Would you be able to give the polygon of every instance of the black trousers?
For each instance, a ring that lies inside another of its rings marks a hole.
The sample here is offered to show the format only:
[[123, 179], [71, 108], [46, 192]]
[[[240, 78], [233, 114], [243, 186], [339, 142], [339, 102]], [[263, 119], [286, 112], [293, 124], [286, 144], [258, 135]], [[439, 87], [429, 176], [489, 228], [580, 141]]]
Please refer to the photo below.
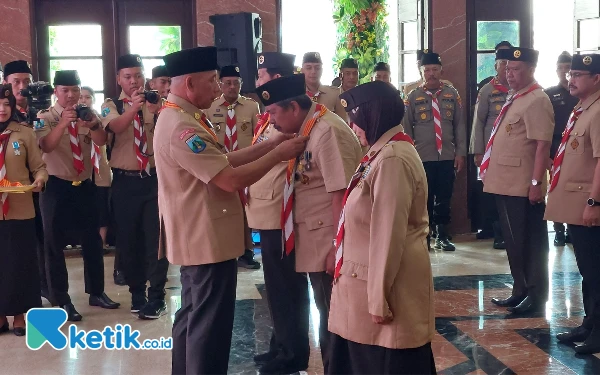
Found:
[[138, 295], [146, 293], [146, 281], [150, 281], [148, 292], [148, 301], [159, 300], [164, 300], [168, 266], [167, 258], [158, 259], [159, 230], [158, 197], [158, 187], [156, 175], [143, 178], [136, 176], [126, 176], [115, 172], [112, 185], [112, 192], [113, 208], [117, 226], [116, 245], [119, 254], [118, 265], [122, 270], [130, 292]]
[[545, 203], [532, 205], [527, 197], [516, 197], [496, 195], [496, 199], [500, 218], [500, 222], [506, 245], [507, 254], [514, 283], [512, 295], [520, 297], [529, 296], [540, 301], [547, 301], [549, 290], [548, 259], [549, 249], [547, 223], [543, 218], [545, 210]]
[[430, 225], [445, 225], [449, 224], [451, 216], [451, 201], [456, 173], [455, 172], [453, 159], [448, 161], [444, 161], [424, 162], [423, 164], [426, 174], [428, 185], [428, 212], [430, 220]]
[[405, 374], [409, 375], [424, 374], [436, 374], [435, 363], [432, 350], [430, 343], [417, 348], [405, 349], [391, 349], [379, 346], [362, 344], [347, 340], [335, 334], [331, 334], [331, 344], [330, 348], [331, 356], [331, 362], [329, 367], [329, 371], [325, 371], [325, 374], [338, 374], [342, 375], [351, 374], [371, 374], [375, 375], [388, 374]]
[[600, 227], [589, 227], [574, 225], [568, 225], [569, 231], [572, 237], [572, 241], [579, 270], [583, 278], [582, 283], [582, 290], [585, 315], [582, 325], [589, 329], [596, 325], [600, 324]]
[[36, 244], [37, 243], [36, 251], [37, 251], [38, 270], [40, 278], [40, 290], [44, 293], [49, 296], [49, 290], [47, 282], [46, 268], [44, 250], [44, 244], [43, 221], [40, 206], [40, 193], [36, 193], [32, 193], [35, 212]]
[[329, 347], [330, 349], [330, 336], [331, 334], [328, 330], [328, 320], [330, 307], [330, 303], [333, 283], [333, 277], [325, 272], [318, 272], [316, 273], [309, 273], [311, 284], [313, 291], [316, 306], [319, 312], [320, 317], [319, 336], [319, 342], [321, 350], [321, 354], [325, 373], [328, 371], [330, 360]]
[[496, 201], [495, 195], [487, 193], [482, 193], [481, 198], [482, 207], [483, 219], [482, 227], [480, 229], [487, 231], [493, 231], [493, 226], [495, 222], [499, 221], [499, 216]]
[[84, 181], [78, 186], [73, 186], [72, 182], [60, 179], [51, 175], [40, 198], [40, 206], [42, 215], [44, 231], [44, 254], [46, 278], [52, 304], [61, 306], [70, 303], [68, 275], [64, 254], [64, 249], [70, 239], [78, 240], [82, 247], [84, 268], [85, 292], [92, 295], [97, 295], [104, 292], [104, 269], [102, 241], [98, 231], [98, 214], [95, 208], [95, 185], [89, 180]]
[[307, 275], [303, 273], [297, 273], [295, 269], [295, 252], [282, 258], [282, 230], [260, 230], [263, 268], [268, 305], [273, 323], [273, 330], [270, 343], [270, 352], [277, 352], [279, 357], [288, 361], [308, 366], [310, 352], [309, 337], [309, 324], [310, 306]]
[[176, 312], [172, 332], [173, 343], [172, 354], [172, 375], [223, 374], [227, 373], [232, 336], [236, 295], [237, 271], [237, 263], [235, 259], [220, 263], [195, 266], [182, 266], [180, 270], [182, 290], [181, 295], [181, 308]]

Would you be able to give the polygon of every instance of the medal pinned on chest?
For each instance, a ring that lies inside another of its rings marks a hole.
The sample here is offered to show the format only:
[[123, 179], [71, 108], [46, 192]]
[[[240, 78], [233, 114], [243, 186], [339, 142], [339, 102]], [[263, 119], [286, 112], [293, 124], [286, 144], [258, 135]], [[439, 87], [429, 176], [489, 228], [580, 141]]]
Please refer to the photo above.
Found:
[[310, 171], [311, 167], [312, 152], [308, 151], [304, 151], [304, 152], [300, 158], [299, 165], [298, 163], [297, 170], [297, 180], [298, 180], [303, 184], [308, 184], [310, 180], [308, 176], [303, 173], [306, 171]]
[[15, 157], [16, 156], [21, 156], [20, 145], [18, 141], [14, 141], [13, 143], [12, 141], [12, 145]]
[[505, 128], [507, 133], [511, 134], [510, 133], [512, 129], [512, 124], [507, 124]]
[[573, 150], [576, 150], [577, 149], [579, 145], [579, 140], [578, 142], [577, 138], [574, 138], [572, 142], [571, 141], [571, 146]]

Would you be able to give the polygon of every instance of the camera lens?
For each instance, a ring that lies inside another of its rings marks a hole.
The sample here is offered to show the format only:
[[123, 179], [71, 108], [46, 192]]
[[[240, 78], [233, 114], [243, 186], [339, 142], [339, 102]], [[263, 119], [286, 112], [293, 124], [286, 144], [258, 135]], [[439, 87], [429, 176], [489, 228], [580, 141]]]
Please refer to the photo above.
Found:
[[158, 93], [158, 91], [152, 90], [150, 91], [145, 91], [144, 93], [146, 101], [152, 104], [157, 104], [160, 100], [160, 96]]

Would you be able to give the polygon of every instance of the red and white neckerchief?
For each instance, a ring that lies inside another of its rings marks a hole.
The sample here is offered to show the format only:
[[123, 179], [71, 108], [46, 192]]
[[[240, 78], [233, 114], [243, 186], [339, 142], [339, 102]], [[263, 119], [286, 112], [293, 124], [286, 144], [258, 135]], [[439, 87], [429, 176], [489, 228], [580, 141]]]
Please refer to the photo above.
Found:
[[237, 123], [235, 112], [235, 107], [238, 103], [237, 101], [230, 105], [226, 100], [223, 104], [227, 107], [227, 114], [224, 144], [226, 152], [236, 151], [239, 149], [238, 140], [237, 127], [236, 123]]
[[91, 161], [94, 171], [98, 177], [99, 178], [101, 178], [100, 173], [100, 148], [93, 140], [91, 143]]
[[17, 109], [21, 114], [26, 116], [27, 115], [27, 111], [26, 109], [21, 107], [17, 105], [17, 107], [16, 105]]
[[308, 95], [314, 103], [318, 102], [318, 98], [321, 94], [321, 91], [317, 91], [314, 95], [307, 87], [306, 91], [306, 95]]
[[[283, 232], [283, 249], [286, 255], [288, 255], [295, 249], [295, 239], [293, 215], [294, 200], [295, 196], [294, 191], [296, 170], [299, 162], [299, 157], [288, 161], [287, 173], [284, 187], [284, 191], [282, 212], [281, 221]], [[319, 119], [328, 111], [326, 107], [318, 103], [312, 118], [308, 120], [301, 135], [304, 136], [308, 136]]]
[[535, 83], [525, 92], [511, 95], [508, 97], [499, 114], [494, 124], [490, 138], [487, 144], [480, 169], [480, 177], [483, 181], [486, 173], [490, 163], [490, 159], [492, 150], [492, 146], [500, 124], [502, 121], [506, 113], [515, 100], [530, 93], [535, 90], [541, 88], [540, 84]]
[[[0, 186], [8, 185], [8, 181], [5, 181], [6, 175], [5, 157], [8, 146], [8, 139], [12, 131], [7, 129], [0, 134]], [[8, 215], [9, 206], [8, 197], [8, 193], [2, 193], [0, 196], [0, 200], [2, 211], [3, 219]]]
[[422, 87], [426, 94], [431, 97], [432, 103], [432, 109], [434, 121], [435, 134], [436, 138], [436, 147], [437, 151], [441, 156], [442, 150], [442, 138], [441, 117], [438, 98], [442, 91], [444, 86], [442, 83], [437, 91], [433, 93], [423, 85]]
[[83, 172], [85, 168], [83, 159], [83, 155], [82, 150], [79, 139], [78, 130], [78, 126], [76, 122], [71, 122], [68, 128], [69, 137], [73, 160], [73, 166], [79, 176]]
[[566, 127], [563, 133], [561, 142], [554, 159], [551, 171], [551, 180], [548, 192], [550, 192], [557, 186], [560, 175], [561, 166], [565, 155], [566, 145], [569, 139], [570, 134], [572, 131], [576, 122], [583, 111], [582, 107], [574, 110], [571, 114]]
[[353, 190], [358, 184], [367, 168], [373, 160], [374, 160], [385, 145], [399, 141], [403, 141], [408, 142], [414, 146], [413, 140], [405, 132], [400, 132], [396, 134], [378, 150], [364, 156], [354, 175], [353, 175], [344, 195], [342, 205], [342, 209], [338, 225], [336, 239], [335, 238], [336, 253], [334, 281], [340, 277], [340, 273], [343, 262], [343, 249], [345, 229], [345, 207], [349, 196]]
[[[144, 171], [148, 174], [150, 174], [150, 165], [149, 160], [147, 138], [144, 127], [142, 122], [138, 111], [135, 116], [133, 121], [134, 125], [134, 148], [140, 171]], [[131, 99], [125, 98], [124, 97], [123, 102], [132, 105]]]
[[498, 78], [499, 77], [495, 77], [492, 82], [494, 89], [495, 89], [503, 93], [508, 93], [509, 89], [501, 83], [500, 82]]
[[266, 112], [261, 115], [257, 115], [258, 120], [254, 133], [252, 144], [253, 145], [258, 142], [258, 140], [270, 124], [270, 113]]

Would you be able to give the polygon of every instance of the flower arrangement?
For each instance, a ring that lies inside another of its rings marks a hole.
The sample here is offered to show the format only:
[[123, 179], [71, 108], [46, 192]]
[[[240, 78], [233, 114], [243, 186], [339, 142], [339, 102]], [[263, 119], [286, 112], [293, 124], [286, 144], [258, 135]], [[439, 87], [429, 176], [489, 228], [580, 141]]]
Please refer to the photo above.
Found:
[[387, 61], [389, 56], [388, 51], [388, 27], [385, 21], [386, 11], [385, 0], [334, 0], [334, 20], [337, 26], [338, 41], [334, 61], [334, 70], [338, 71], [341, 60], [352, 57], [359, 62], [360, 83], [368, 82], [375, 64], [380, 61]]

